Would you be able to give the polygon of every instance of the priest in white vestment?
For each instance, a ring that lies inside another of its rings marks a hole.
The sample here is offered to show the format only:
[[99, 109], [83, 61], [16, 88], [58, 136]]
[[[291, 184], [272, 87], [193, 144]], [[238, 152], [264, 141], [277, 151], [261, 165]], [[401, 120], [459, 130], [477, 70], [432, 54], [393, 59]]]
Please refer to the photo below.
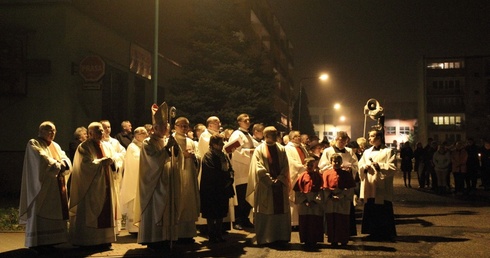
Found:
[[[229, 143], [239, 143], [238, 146], [232, 149], [231, 163], [234, 171], [234, 182], [236, 194], [237, 204], [235, 207], [235, 218], [234, 229], [241, 230], [245, 228], [253, 228], [254, 226], [249, 219], [252, 207], [250, 203], [246, 201], [246, 193], [251, 160], [252, 155], [255, 148], [254, 141], [248, 130], [251, 124], [249, 115], [245, 114], [241, 114], [237, 117], [237, 121], [239, 128], [232, 133], [229, 140]], [[225, 151], [227, 148], [225, 144]]]
[[153, 118], [153, 127], [154, 133], [148, 138], [144, 140], [143, 147], [140, 156], [140, 173], [135, 206], [135, 221], [139, 228], [138, 238], [137, 242], [151, 249], [158, 250], [165, 250], [170, 248], [171, 241], [175, 241], [178, 237], [177, 202], [179, 196], [180, 176], [172, 166], [176, 167], [175, 158], [171, 158], [171, 149], [177, 149], [175, 139], [171, 136], [166, 143], [165, 138], [169, 131], [168, 122], [168, 108], [166, 102], [159, 106], [155, 104], [152, 106]]
[[360, 197], [365, 202], [364, 206], [361, 233], [365, 234], [369, 234], [368, 239], [379, 241], [393, 241], [397, 235], [393, 205], [393, 182], [396, 169], [394, 162], [395, 156], [390, 149], [385, 146], [383, 140], [383, 130], [371, 130], [369, 133], [369, 142], [373, 147], [365, 150], [359, 162], [360, 180], [361, 180]]
[[112, 173], [116, 192], [115, 199], [116, 197], [115, 206], [115, 214], [117, 226], [118, 234], [122, 227], [122, 209], [121, 204], [119, 199], [121, 183], [123, 175], [124, 162], [124, 158], [126, 153], [126, 148], [115, 138], [111, 137], [111, 123], [107, 120], [103, 120], [99, 122], [102, 124], [104, 131], [102, 141], [105, 144], [109, 145], [113, 154], [111, 158], [114, 160], [114, 164], [116, 169], [115, 173]]
[[116, 191], [112, 173], [116, 173], [112, 150], [108, 145], [102, 143], [103, 129], [102, 124], [98, 122], [92, 122], [88, 128], [89, 138], [78, 147], [74, 159], [71, 185], [70, 208], [70, 240], [73, 245], [82, 246], [91, 246], [106, 250], [111, 247], [111, 243], [116, 241], [116, 234], [117, 232], [115, 216], [116, 212]]
[[68, 241], [67, 227], [68, 213], [68, 208], [65, 176], [69, 175], [71, 168], [71, 161], [57, 143], [53, 141], [56, 134], [56, 126], [51, 122], [47, 121], [40, 124], [38, 137], [29, 141], [26, 147], [22, 177], [21, 192], [19, 210], [19, 218], [20, 224], [26, 224], [25, 237], [25, 246], [31, 248], [41, 253], [52, 251], [55, 244], [63, 243]]
[[[305, 147], [301, 143], [301, 135], [299, 131], [293, 130], [289, 134], [290, 141], [286, 144], [285, 149], [288, 158], [289, 170], [290, 174], [291, 186], [295, 185], [296, 182], [300, 174], [306, 171], [305, 160], [309, 156], [308, 152]], [[289, 197], [290, 201], [291, 211], [291, 224], [293, 228], [297, 229], [299, 225], [299, 220], [298, 207], [295, 203], [295, 193], [292, 188], [290, 190]]]
[[137, 187], [139, 180], [139, 167], [141, 150], [143, 146], [144, 139], [149, 135], [144, 127], [137, 127], [134, 132], [134, 137], [132, 141], [128, 146], [125, 156], [124, 165], [124, 176], [122, 179], [120, 193], [121, 213], [126, 215], [126, 228], [129, 233], [138, 233], [139, 228], [135, 225], [134, 216], [134, 209]]
[[265, 142], [259, 145], [254, 152], [252, 158], [247, 189], [247, 200], [252, 204], [254, 211], [254, 221], [257, 243], [262, 244], [274, 243], [280, 244], [289, 243], [291, 236], [291, 224], [289, 198], [290, 180], [288, 162], [284, 147], [276, 142], [277, 136], [277, 130], [272, 125], [264, 129]]
[[198, 175], [200, 167], [201, 158], [198, 154], [198, 150], [191, 139], [187, 137], [186, 133], [189, 128], [189, 122], [187, 118], [183, 117], [179, 117], [175, 121], [174, 127], [175, 131], [173, 135], [178, 145], [178, 154], [176, 158], [176, 168], [180, 176], [180, 188], [176, 191], [180, 191], [179, 198], [177, 201], [178, 213], [178, 239], [180, 243], [188, 244], [194, 242], [193, 238], [197, 235], [196, 222], [200, 213], [200, 199], [199, 192]]

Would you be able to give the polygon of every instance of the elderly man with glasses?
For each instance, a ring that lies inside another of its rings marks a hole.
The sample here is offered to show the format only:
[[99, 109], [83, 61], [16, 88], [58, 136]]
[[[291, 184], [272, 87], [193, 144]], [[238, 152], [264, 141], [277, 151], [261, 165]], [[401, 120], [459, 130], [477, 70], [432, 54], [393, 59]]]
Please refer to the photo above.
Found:
[[178, 200], [177, 198], [178, 228], [178, 242], [185, 244], [194, 243], [193, 237], [197, 236], [196, 221], [199, 216], [200, 210], [200, 203], [198, 183], [198, 179], [200, 158], [199, 153], [192, 139], [187, 137], [187, 132], [189, 129], [189, 120], [183, 116], [176, 119], [174, 127], [175, 130], [174, 137], [178, 145], [178, 154], [175, 160], [174, 169], [180, 174], [180, 191], [177, 187]]

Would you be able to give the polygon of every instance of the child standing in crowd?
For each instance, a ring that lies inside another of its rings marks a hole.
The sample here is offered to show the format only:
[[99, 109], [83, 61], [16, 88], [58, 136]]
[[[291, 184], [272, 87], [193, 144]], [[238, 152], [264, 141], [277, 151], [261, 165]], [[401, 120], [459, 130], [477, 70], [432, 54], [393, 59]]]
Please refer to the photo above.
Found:
[[347, 245], [350, 235], [350, 213], [351, 209], [350, 205], [354, 194], [355, 182], [350, 171], [345, 170], [341, 167], [342, 161], [342, 156], [336, 153], [331, 156], [330, 161], [332, 165], [332, 168], [327, 170], [323, 173], [323, 186], [325, 198], [325, 228], [328, 238], [328, 242], [335, 246], [339, 243], [342, 245]]
[[323, 184], [323, 180], [318, 168], [318, 160], [312, 157], [304, 159], [308, 169], [300, 174], [293, 188], [295, 192], [295, 202], [298, 206], [299, 220], [299, 230], [300, 242], [305, 244], [308, 247], [314, 247], [319, 242], [323, 243], [323, 206], [322, 208], [323, 195], [321, 188]]

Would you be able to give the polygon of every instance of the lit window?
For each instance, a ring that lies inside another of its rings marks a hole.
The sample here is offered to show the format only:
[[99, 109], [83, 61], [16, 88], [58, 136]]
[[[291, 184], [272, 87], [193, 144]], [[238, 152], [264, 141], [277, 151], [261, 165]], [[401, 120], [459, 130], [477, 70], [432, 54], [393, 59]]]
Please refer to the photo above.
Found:
[[462, 61], [459, 61], [455, 62], [449, 62], [433, 63], [429, 63], [427, 66], [428, 69], [460, 69], [464, 67], [464, 63]]
[[410, 133], [410, 127], [406, 126], [401, 126], [400, 129], [400, 134], [403, 135], [409, 135]]
[[454, 116], [450, 116], [449, 119], [449, 124], [454, 125], [455, 123], [455, 117]]
[[396, 135], [396, 127], [394, 126], [387, 126], [386, 129], [386, 134], [389, 135]]
[[459, 126], [461, 123], [461, 116], [435, 116], [432, 118], [432, 122], [436, 125], [455, 125]]

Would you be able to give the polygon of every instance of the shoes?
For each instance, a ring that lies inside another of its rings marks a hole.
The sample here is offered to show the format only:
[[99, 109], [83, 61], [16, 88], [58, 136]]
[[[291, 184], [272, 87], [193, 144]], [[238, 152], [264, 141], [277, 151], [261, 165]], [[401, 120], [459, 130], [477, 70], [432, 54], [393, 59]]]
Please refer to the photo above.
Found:
[[209, 237], [209, 242], [214, 243], [222, 243], [227, 241], [220, 236], [217, 237]]
[[364, 240], [368, 241], [379, 242], [395, 242], [395, 236], [390, 236], [372, 235], [372, 234], [365, 237], [364, 236]]
[[248, 228], [254, 228], [254, 225], [249, 221], [246, 222], [240, 225], [243, 227]]
[[243, 227], [239, 224], [234, 224], [233, 227], [235, 230], [243, 230]]
[[177, 243], [186, 245], [187, 244], [191, 244], [195, 243], [195, 242], [194, 238], [178, 238]]
[[29, 248], [31, 250], [37, 255], [50, 255], [54, 254], [59, 251], [53, 246], [51, 245], [46, 245], [42, 246], [38, 246]]
[[112, 244], [110, 243], [105, 243], [103, 244], [94, 245], [84, 246], [79, 246], [79, 248], [83, 248], [83, 250], [85, 250], [93, 252], [100, 252], [112, 250]]
[[148, 243], [147, 246], [150, 249], [157, 252], [162, 251], [167, 252], [165, 251], [170, 251], [170, 242], [168, 241], [164, 241], [160, 242]]

